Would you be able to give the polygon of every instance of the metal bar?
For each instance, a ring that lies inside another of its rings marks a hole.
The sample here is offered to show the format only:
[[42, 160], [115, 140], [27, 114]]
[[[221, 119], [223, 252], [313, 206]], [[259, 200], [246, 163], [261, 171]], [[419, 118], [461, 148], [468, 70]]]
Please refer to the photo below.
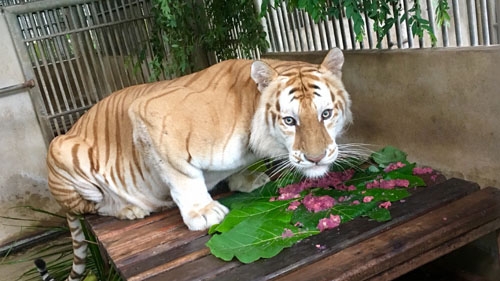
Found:
[[304, 51], [304, 50], [301, 38], [301, 34], [300, 30], [301, 28], [297, 18], [297, 11], [295, 10], [290, 12], [290, 22], [292, 23], [293, 35], [294, 35], [296, 51]]
[[287, 33], [283, 23], [283, 19], [282, 14], [281, 7], [276, 7], [276, 17], [279, 28], [278, 30], [280, 31], [280, 36], [279, 40], [283, 47], [282, 51], [289, 51], [289, 49], [287, 37], [288, 37], [286, 33]]
[[[309, 51], [314, 50], [314, 45], [312, 40], [312, 36], [310, 36], [310, 26], [308, 21], [306, 21], [306, 20], [308, 16], [305, 12], [301, 12], [300, 14], [304, 27], [303, 26], [305, 33], [306, 50]], [[313, 44], [313, 47], [311, 47], [311, 44]]]
[[348, 50], [348, 46], [347, 43], [345, 30], [344, 23], [344, 19], [343, 10], [340, 15], [338, 20], [339, 26], [340, 31], [342, 40], [343, 48], [344, 50]]
[[480, 5], [481, 13], [480, 11], [482, 27], [483, 41], [483, 45], [490, 45], [489, 23], [488, 18], [488, 12], [486, 0], [480, 0]]
[[[81, 76], [87, 78], [83, 85], [89, 99], [87, 104], [93, 104], [100, 100], [98, 93], [98, 86], [92, 75], [89, 61], [89, 57], [93, 62], [93, 56], [89, 56], [89, 51], [85, 48], [89, 48], [89, 45], [85, 46], [84, 41], [88, 42], [91, 41], [90, 32], [78, 32], [80, 33], [75, 33], [73, 37], [75, 45], [75, 50], [79, 56], [78, 56], [76, 57], [78, 69]], [[69, 9], [69, 14], [71, 22], [74, 26], [81, 25], [84, 23], [78, 21], [74, 18], [81, 16], [85, 4], [73, 6], [73, 9]], [[83, 66], [81, 65], [79, 57], [81, 57], [83, 62]]]
[[[104, 75], [107, 71], [104, 64], [111, 70], [110, 62], [102, 56], [107, 53], [106, 49], [105, 38], [102, 29], [97, 29], [94, 34], [96, 38], [92, 41], [95, 45], [95, 49], [98, 59], [99, 65], [103, 75], [104, 80], [104, 84], [106, 88], [105, 93], [101, 93], [101, 98], [106, 96], [113, 92], [116, 89], [114, 79], [112, 75]], [[89, 21], [89, 25], [93, 25], [96, 21], [99, 25], [99, 17], [95, 5], [87, 5], [89, 14], [87, 20]]]
[[335, 42], [336, 47], [340, 48], [342, 47], [340, 41], [340, 37], [338, 33], [338, 29], [337, 25], [338, 21], [334, 16], [331, 20], [333, 32], [334, 32]]
[[[71, 61], [69, 59], [69, 53], [66, 47], [67, 41], [65, 36], [54, 37], [53, 40], [52, 51], [57, 62], [58, 63], [54, 62], [55, 65], [59, 64], [62, 71], [57, 71], [62, 73], [61, 77], [65, 79], [61, 81], [61, 87], [62, 91], [59, 93], [63, 96], [70, 101], [66, 103], [67, 109], [70, 109], [77, 106], [75, 96], [72, 89], [71, 84], [72, 80], [78, 80], [76, 79], [70, 79], [68, 75], [68, 71], [65, 64], [71, 65]], [[48, 29], [52, 32], [57, 32], [61, 30], [57, 15], [56, 17], [57, 10], [46, 10], [47, 23]], [[75, 121], [72, 116], [69, 116], [70, 122], [72, 123]], [[65, 57], [62, 56], [65, 54]]]
[[271, 19], [271, 14], [269, 10], [270, 9], [269, 7], [267, 13], [264, 17], [266, 21], [267, 32], [266, 33], [269, 38], [270, 46], [269, 45], [269, 50], [273, 52], [276, 52], [276, 37], [274, 29], [274, 23]]
[[329, 23], [332, 21], [328, 18], [327, 19], [323, 21], [324, 28], [325, 32], [325, 34], [327, 41], [327, 49], [331, 49], [334, 47], [332, 39], [331, 26]]
[[0, 97], [8, 96], [8, 95], [16, 93], [20, 90], [28, 88], [33, 88], [35, 85], [35, 81], [32, 79], [31, 79], [27, 81], [26, 82], [6, 87], [0, 88]]
[[[58, 70], [57, 66], [59, 62], [56, 58], [55, 46], [53, 40], [46, 39], [42, 41], [45, 45], [48, 59], [49, 60], [45, 59], [45, 68], [50, 75], [50, 66], [51, 66], [53, 74], [55, 74], [55, 82], [51, 74], [50, 80], [53, 87], [53, 96], [58, 102], [58, 112], [64, 112], [71, 109], [70, 108], [63, 86], [61, 75]], [[42, 34], [46, 35], [50, 33], [50, 31], [48, 28], [47, 11], [41, 11], [34, 13], [40, 21], [38, 26], [42, 33]], [[64, 131], [69, 131], [69, 126], [64, 122], [62, 123]], [[62, 107], [60, 101], [61, 97], [63, 105]]]
[[455, 28], [456, 46], [460, 47], [461, 45], [462, 47], [462, 36], [461, 23], [460, 12], [459, 7], [458, 0], [452, 0], [453, 17], [454, 21]]
[[324, 20], [321, 20], [320, 23], [316, 24], [316, 25], [318, 28], [318, 30], [320, 38], [321, 46], [321, 50], [328, 50], [328, 44], [327, 40], [326, 31], [324, 27]]
[[278, 17], [276, 10], [271, 8], [270, 11], [270, 12], [272, 19], [273, 25], [273, 29], [276, 35], [275, 38], [276, 44], [275, 51], [281, 52], [279, 51], [284, 51], [283, 42], [280, 27]]
[[[371, 30], [372, 30], [370, 22], [370, 19], [366, 10], [364, 12], [365, 22], [366, 32], [368, 44], [369, 49], [373, 49], [373, 41], [372, 34]], [[396, 25], [397, 29], [396, 32], [398, 39], [398, 47], [401, 48], [400, 45], [401, 37], [400, 33], [401, 33], [400, 29], [400, 25], [399, 20], [396, 20]], [[395, 6], [393, 6], [393, 11], [396, 18], [397, 7]]]
[[[20, 26], [20, 22], [16, 14], [11, 13], [9, 10], [4, 10], [4, 14], [9, 28], [12, 39], [16, 48], [18, 57], [26, 80], [35, 79], [36, 78], [26, 44], [22, 42], [23, 38], [22, 32]], [[35, 87], [30, 90], [30, 97], [33, 102], [33, 106], [35, 109], [42, 133], [45, 137], [45, 145], [48, 146], [50, 141], [54, 136], [52, 131], [46, 119], [46, 111], [40, 90], [40, 87]]]
[[314, 48], [312, 51], [321, 50], [321, 48], [318, 43], [318, 37], [314, 21], [310, 15], [308, 13], [306, 17], [305, 17], [307, 25], [309, 28], [311, 37], [309, 38], [312, 40]]
[[[129, 76], [129, 84], [137, 84], [142, 83], [138, 79], [136, 73], [131, 73], [127, 70], [131, 66], [132, 71], [135, 63], [135, 56], [132, 55], [134, 51], [129, 48], [129, 42], [133, 42], [131, 38], [132, 32], [132, 28], [133, 23], [131, 23], [130, 26], [121, 26], [124, 28], [120, 28], [121, 33], [120, 35], [124, 43], [123, 44], [125, 48], [125, 54], [122, 54], [123, 57], [127, 56], [130, 58], [129, 63], [129, 67], [125, 63], [126, 71]], [[131, 4], [128, 8], [123, 7], [123, 17], [128, 18], [128, 12], [126, 11], [131, 11], [133, 8]], [[118, 22], [122, 20], [121, 12], [117, 11]], [[117, 5], [116, 0], [115, 1], [115, 5]], [[137, 43], [138, 41], [133, 40]]]
[[497, 44], [500, 44], [500, 2], [499, 4], [497, 0], [497, 2], [495, 2], [496, 9], [496, 21], [495, 26], [497, 33]]
[[288, 48], [288, 51], [294, 51], [295, 47], [293, 38], [290, 38], [290, 33], [292, 33], [292, 37], [293, 36], [293, 32], [291, 32], [290, 24], [289, 25], [287, 9], [285, 2], [283, 2], [280, 8], [280, 13], [282, 22], [283, 32], [285, 38], [284, 39]]
[[[139, 3], [137, 0], [137, 9], [140, 13], [140, 17], [136, 18], [136, 21], [134, 21], [135, 31], [136, 38], [140, 38], [135, 42], [147, 42], [150, 37], [149, 32], [152, 29], [152, 17], [148, 14], [144, 14], [150, 11], [152, 7], [148, 6], [146, 8], [146, 2]], [[142, 73], [144, 82], [151, 77], [151, 71], [150, 67], [145, 67], [147, 78]], [[145, 55], [144, 63], [142, 64], [148, 66], [151, 61], [147, 59], [151, 57], [151, 56]], [[146, 44], [146, 51], [148, 51], [150, 55], [153, 53], [151, 44]], [[141, 72], [144, 73], [144, 70], [141, 65]], [[162, 74], [164, 79], [168, 78]]]
[[476, 28], [477, 22], [476, 15], [475, 2], [472, 0], [467, 0], [467, 13], [468, 17], [469, 27], [470, 45], [473, 46], [477, 46], [478, 44], [478, 36]]
[[21, 5], [15, 5], [2, 8], [5, 9], [4, 10], [17, 15], [20, 14], [25, 14], [37, 12], [43, 10], [49, 10], [72, 5], [76, 5], [88, 3], [96, 1], [97, 0], [59, 0], [57, 1], [44, 1], [26, 2]]
[[408, 0], [403, 0], [403, 6], [406, 16], [405, 22], [407, 35], [408, 45], [409, 49], [413, 47], [413, 37], [412, 33], [411, 28], [408, 23], [408, 15], [409, 5]]

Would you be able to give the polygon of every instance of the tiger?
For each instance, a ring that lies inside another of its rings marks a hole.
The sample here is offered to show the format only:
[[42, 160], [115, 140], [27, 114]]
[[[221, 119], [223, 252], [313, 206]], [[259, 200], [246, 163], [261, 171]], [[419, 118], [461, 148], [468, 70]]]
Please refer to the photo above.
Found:
[[80, 214], [95, 214], [123, 219], [140, 219], [162, 209], [177, 206], [188, 230], [203, 230], [221, 222], [229, 210], [210, 195], [209, 191], [218, 183], [226, 180], [231, 191], [250, 192], [268, 181], [269, 175], [244, 168], [261, 159], [277, 159], [285, 162], [286, 166], [310, 178], [320, 177], [328, 172], [340, 154], [337, 139], [352, 120], [351, 99], [342, 81], [343, 52], [336, 47], [328, 52], [320, 65], [298, 61], [233, 59], [220, 62], [203, 70], [174, 79], [131, 86], [113, 93], [99, 102], [82, 115], [67, 133], [52, 139], [47, 153], [48, 183], [51, 194], [65, 210], [73, 241], [74, 255], [72, 269], [67, 280], [80, 280], [84, 274], [87, 246], [79, 218]]

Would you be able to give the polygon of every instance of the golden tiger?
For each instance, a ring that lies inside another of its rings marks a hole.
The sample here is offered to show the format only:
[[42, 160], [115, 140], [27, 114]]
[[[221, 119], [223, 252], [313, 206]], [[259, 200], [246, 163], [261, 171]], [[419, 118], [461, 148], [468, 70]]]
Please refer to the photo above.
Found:
[[68, 280], [79, 280], [85, 269], [86, 246], [77, 214], [93, 213], [125, 219], [142, 218], [165, 207], [177, 206], [187, 227], [191, 230], [202, 230], [220, 222], [229, 211], [226, 207], [211, 198], [209, 192], [217, 183], [227, 178], [231, 190], [250, 191], [264, 183], [268, 177], [245, 170], [248, 165], [262, 158], [285, 159], [291, 167], [308, 177], [320, 177], [326, 173], [340, 154], [336, 141], [346, 124], [351, 121], [350, 98], [341, 80], [341, 69], [345, 58], [339, 49], [332, 49], [319, 66], [304, 62], [232, 60], [225, 61], [198, 72], [172, 80], [133, 86], [116, 92], [95, 105], [75, 123], [71, 130], [51, 142], [47, 158], [49, 187], [53, 196], [68, 211], [67, 216], [74, 242], [74, 259], [72, 272]]

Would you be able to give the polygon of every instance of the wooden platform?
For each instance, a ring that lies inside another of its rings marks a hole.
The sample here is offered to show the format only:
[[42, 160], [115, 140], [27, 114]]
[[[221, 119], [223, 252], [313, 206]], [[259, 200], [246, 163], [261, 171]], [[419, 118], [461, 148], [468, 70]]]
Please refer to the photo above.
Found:
[[493, 188], [480, 189], [475, 183], [457, 179], [449, 179], [433, 186], [415, 189], [406, 201], [393, 204], [390, 209], [393, 217], [391, 221], [380, 223], [366, 219], [359, 219], [343, 224], [337, 228], [306, 239], [285, 250], [276, 257], [245, 265], [237, 261], [225, 262], [211, 255], [205, 245], [209, 238], [205, 232], [190, 232], [183, 224], [177, 209], [156, 214], [139, 221], [122, 221], [107, 217], [90, 216], [85, 219], [98, 239], [102, 250], [112, 262], [125, 280], [303, 280], [390, 280], [458, 248], [486, 234], [500, 229], [500, 190]]

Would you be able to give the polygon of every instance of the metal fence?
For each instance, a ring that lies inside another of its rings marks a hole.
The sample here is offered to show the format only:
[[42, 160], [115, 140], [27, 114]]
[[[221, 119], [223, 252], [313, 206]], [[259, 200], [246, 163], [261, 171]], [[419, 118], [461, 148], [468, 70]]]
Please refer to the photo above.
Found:
[[57, 1], [47, 0], [22, 4], [3, 8], [20, 57], [27, 80], [35, 79], [38, 85], [30, 91], [42, 129], [48, 141], [57, 135], [65, 133], [84, 112], [99, 100], [116, 90], [132, 85], [147, 82], [150, 74], [148, 64], [150, 55], [149, 42], [151, 27], [149, 16], [149, 1], [139, 0], [115, 0], [111, 1], [67, 0]]
[[[346, 50], [365, 49], [377, 49], [377, 35], [373, 30], [374, 22], [365, 15], [364, 17], [366, 34], [361, 42], [357, 41], [354, 33], [352, 20], [347, 19], [345, 10], [341, 10], [339, 18], [330, 17], [326, 20], [315, 23], [309, 15], [301, 10], [289, 10], [285, 1], [279, 6], [268, 10], [263, 23], [269, 38], [270, 45], [269, 52], [285, 52], [326, 50], [336, 47]], [[430, 27], [437, 39], [436, 47], [454, 47], [499, 44], [500, 32], [499, 22], [500, 12], [498, 0], [448, 0], [450, 8], [450, 23], [442, 26], [436, 25], [435, 4], [433, 0], [420, 0], [422, 7], [422, 18], [429, 20]], [[416, 38], [411, 29], [405, 22], [397, 21], [381, 42], [381, 49], [400, 48], [414, 48], [431, 47], [431, 40], [426, 34], [422, 39]], [[400, 0], [392, 6], [392, 10], [400, 9], [402, 14], [412, 8], [413, 1], [407, 0]], [[260, 1], [256, 1], [259, 6]]]
[[[6, 17], [27, 80], [35, 79], [36, 85], [30, 92], [42, 130], [48, 143], [54, 136], [65, 133], [86, 110], [113, 91], [132, 85], [149, 81], [151, 76], [149, 65], [152, 54], [149, 42], [152, 30], [151, 15], [151, 0], [0, 0], [0, 6]], [[295, 10], [290, 12], [284, 3], [279, 7], [269, 10], [263, 21], [270, 44], [269, 52], [307, 51], [324, 50], [339, 47], [345, 50], [376, 48], [376, 35], [372, 30], [373, 23], [365, 17], [367, 33], [362, 42], [355, 41], [352, 22], [346, 18], [343, 10], [339, 19], [331, 18], [316, 24], [305, 12]], [[451, 19], [449, 26], [436, 27], [433, 0], [422, 0], [424, 10], [438, 39], [437, 46], [470, 46], [498, 44], [500, 36], [499, 24], [500, 8], [497, 0], [449, 0]], [[428, 37], [417, 41], [406, 24], [398, 21], [382, 41], [382, 48], [413, 48], [431, 46]], [[400, 0], [401, 10], [409, 9], [411, 0]], [[236, 36], [240, 32], [236, 26], [232, 36]]]

